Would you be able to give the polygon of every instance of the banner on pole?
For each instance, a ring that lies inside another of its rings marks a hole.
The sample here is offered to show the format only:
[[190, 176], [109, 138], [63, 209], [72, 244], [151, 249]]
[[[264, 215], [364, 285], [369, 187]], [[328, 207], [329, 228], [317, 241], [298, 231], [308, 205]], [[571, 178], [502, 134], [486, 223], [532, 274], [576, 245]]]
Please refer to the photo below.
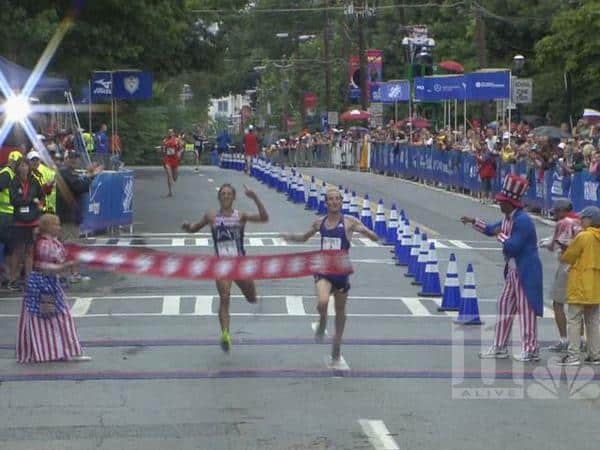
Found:
[[390, 81], [380, 84], [381, 103], [393, 104], [397, 102], [402, 102], [409, 101], [410, 95], [410, 84], [408, 80], [400, 80], [396, 81]]
[[93, 100], [110, 100], [112, 96], [112, 72], [108, 71], [96, 71], [98, 72], [93, 72], [91, 81], [92, 91], [92, 96]]
[[121, 100], [148, 100], [152, 98], [152, 92], [153, 80], [151, 72], [133, 71], [115, 71], [113, 74], [113, 80], [114, 98]]
[[510, 84], [511, 82], [509, 70], [498, 70], [496, 71], [482, 71], [469, 73], [465, 75], [466, 81], [467, 100], [478, 100], [482, 101], [487, 100], [510, 99]]
[[414, 79], [415, 93], [415, 98], [420, 101], [429, 102], [435, 102], [449, 100], [464, 100], [467, 89], [466, 79], [464, 75], [450, 75], [446, 76], [439, 76], [419, 77]]

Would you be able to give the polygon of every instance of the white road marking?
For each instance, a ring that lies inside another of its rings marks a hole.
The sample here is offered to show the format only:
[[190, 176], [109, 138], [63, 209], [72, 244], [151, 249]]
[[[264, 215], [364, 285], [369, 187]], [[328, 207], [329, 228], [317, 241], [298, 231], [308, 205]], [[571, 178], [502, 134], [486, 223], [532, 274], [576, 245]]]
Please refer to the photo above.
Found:
[[463, 249], [468, 249], [470, 250], [474, 248], [466, 244], [462, 241], [458, 240], [449, 240], [447, 241], [458, 248]]
[[123, 238], [119, 239], [116, 245], [119, 247], [127, 247], [131, 246], [131, 240], [127, 239], [121, 239]]
[[552, 308], [550, 307], [544, 306], [544, 318], [554, 318], [554, 312]]
[[177, 247], [185, 246], [185, 238], [176, 238], [172, 240], [172, 246]]
[[298, 316], [305, 316], [306, 313], [303, 302], [303, 296], [286, 296], [285, 299], [287, 311], [289, 315]]
[[264, 246], [264, 244], [262, 238], [258, 238], [250, 237], [249, 240], [249, 246], [256, 247], [260, 247]]
[[195, 297], [194, 315], [198, 315], [203, 316], [213, 315], [212, 307], [213, 297], [212, 295], [199, 295]]
[[73, 316], [81, 316], [86, 315], [91, 305], [92, 298], [79, 298], [75, 300], [75, 301], [70, 311]]
[[439, 240], [433, 239], [432, 241], [434, 242], [437, 249], [445, 249], [450, 248], [450, 247], [440, 242]]
[[360, 419], [358, 422], [371, 443], [376, 450], [400, 450], [400, 449], [395, 441], [391, 436], [384, 422], [380, 420], [376, 420]]
[[207, 180], [209, 183], [213, 183], [214, 181], [214, 179], [210, 178], [207, 179]]
[[363, 243], [365, 247], [380, 247], [380, 243], [379, 245], [378, 243], [366, 238], [359, 238], [358, 240], [362, 243]]
[[286, 239], [273, 237], [274, 238], [271, 238], [273, 242], [273, 246], [287, 246], [288, 244], [289, 243], [285, 240]]
[[335, 300], [333, 296], [330, 296], [330, 298], [328, 304], [328, 310], [327, 312], [328, 316], [335, 316]]
[[418, 316], [430, 316], [431, 314], [418, 298], [414, 298], [410, 299], [404, 297], [402, 300], [405, 305], [406, 305], [413, 315]]
[[163, 299], [163, 303], [161, 315], [180, 315], [180, 296], [165, 296]]
[[209, 246], [209, 239], [207, 238], [195, 238], [195, 245], [198, 246], [205, 247]]

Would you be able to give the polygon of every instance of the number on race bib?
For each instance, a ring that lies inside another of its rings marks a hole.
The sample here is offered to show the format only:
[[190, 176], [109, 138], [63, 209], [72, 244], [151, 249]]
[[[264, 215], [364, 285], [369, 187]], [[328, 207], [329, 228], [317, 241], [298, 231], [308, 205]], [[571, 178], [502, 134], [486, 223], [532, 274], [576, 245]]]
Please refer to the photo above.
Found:
[[217, 243], [218, 255], [221, 256], [229, 256], [231, 257], [239, 255], [237, 247], [236, 242], [232, 241], [222, 241]]
[[323, 237], [323, 241], [322, 248], [324, 250], [341, 250], [341, 238], [333, 237]]

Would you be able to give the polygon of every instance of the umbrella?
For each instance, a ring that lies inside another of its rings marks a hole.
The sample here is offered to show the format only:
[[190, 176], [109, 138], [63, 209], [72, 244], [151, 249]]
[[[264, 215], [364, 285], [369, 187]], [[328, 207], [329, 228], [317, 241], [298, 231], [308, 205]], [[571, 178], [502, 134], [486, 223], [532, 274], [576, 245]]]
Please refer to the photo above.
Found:
[[590, 124], [599, 122], [600, 120], [600, 111], [592, 109], [588, 108], [584, 109], [583, 117]]
[[488, 123], [486, 126], [486, 128], [497, 129], [497, 125], [498, 127], [497, 121], [495, 121]]
[[455, 61], [450, 60], [446, 60], [439, 63], [438, 66], [439, 67], [449, 72], [458, 73], [464, 73], [464, 67], [459, 63]]
[[355, 120], [368, 120], [370, 117], [370, 113], [367, 111], [362, 110], [358, 110], [354, 110], [346, 111], [341, 115], [341, 119], [346, 121]]
[[[418, 118], [418, 117], [412, 119], [412, 127], [416, 129], [420, 129], [432, 127], [430, 123], [427, 119], [423, 118]], [[398, 126], [401, 127], [407, 126], [411, 123], [411, 119], [409, 118], [405, 118], [405, 119], [400, 122], [399, 122]]]
[[541, 127], [534, 128], [531, 132], [532, 135], [540, 137], [547, 137], [553, 139], [557, 139], [570, 138], [571, 134], [564, 131], [557, 127], [551, 126], [539, 126]]
[[363, 133], [367, 133], [369, 130], [367, 128], [363, 127], [354, 126], [349, 128], [350, 131], [357, 131]]

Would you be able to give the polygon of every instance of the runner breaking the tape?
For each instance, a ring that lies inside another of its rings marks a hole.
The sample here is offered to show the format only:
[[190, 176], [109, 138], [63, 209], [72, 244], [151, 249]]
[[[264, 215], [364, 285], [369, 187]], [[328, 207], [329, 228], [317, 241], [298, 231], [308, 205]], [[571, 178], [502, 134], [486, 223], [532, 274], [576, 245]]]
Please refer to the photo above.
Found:
[[[304, 242], [319, 232], [321, 236], [321, 250], [340, 250], [349, 251], [352, 235], [355, 231], [374, 241], [378, 241], [378, 236], [353, 217], [341, 214], [342, 202], [342, 195], [338, 189], [329, 189], [326, 194], [327, 216], [314, 221], [311, 227], [305, 234], [281, 234], [284, 239], [295, 242]], [[348, 275], [333, 275], [315, 274], [316, 297], [318, 302], [317, 307], [320, 317], [315, 333], [316, 342], [322, 342], [326, 329], [329, 297], [333, 293], [335, 309], [335, 335], [332, 342], [332, 349], [330, 365], [334, 368], [340, 364], [341, 358], [341, 343], [346, 320], [345, 306], [350, 286]]]
[[[267, 211], [255, 192], [244, 185], [246, 196], [253, 200], [259, 212], [255, 213], [240, 212], [232, 207], [236, 196], [236, 189], [231, 185], [227, 183], [219, 187], [218, 198], [221, 209], [217, 212], [207, 212], [198, 223], [192, 224], [185, 222], [181, 225], [183, 230], [192, 233], [199, 231], [206, 225], [210, 225], [215, 249], [217, 256], [245, 256], [244, 241], [244, 229], [247, 222], [265, 223], [269, 219]], [[230, 319], [229, 310], [232, 280], [215, 280], [220, 299], [219, 314], [219, 320], [222, 332], [220, 343], [223, 350], [228, 352], [232, 344], [230, 333]], [[233, 280], [240, 289], [248, 302], [257, 303], [256, 288], [253, 280]]]

